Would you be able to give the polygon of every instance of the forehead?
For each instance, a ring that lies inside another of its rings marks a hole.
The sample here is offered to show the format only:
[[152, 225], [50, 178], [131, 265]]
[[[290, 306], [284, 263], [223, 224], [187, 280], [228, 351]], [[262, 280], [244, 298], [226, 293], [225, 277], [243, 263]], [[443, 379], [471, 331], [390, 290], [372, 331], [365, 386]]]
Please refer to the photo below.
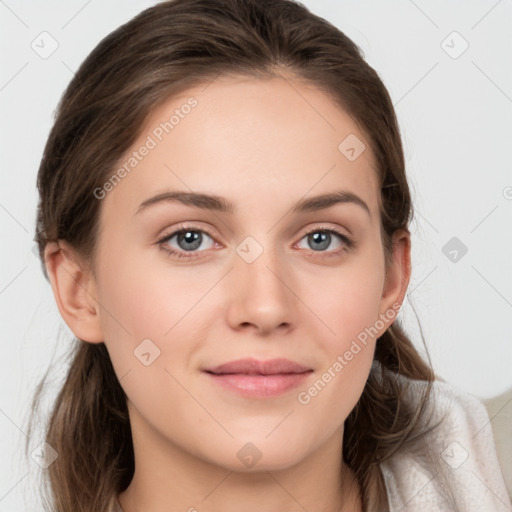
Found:
[[301, 198], [310, 193], [331, 191], [343, 187], [359, 194], [368, 204], [375, 203], [378, 178], [376, 164], [367, 137], [357, 123], [326, 94], [314, 86], [283, 77], [264, 79], [223, 76], [211, 82], [193, 87], [167, 100], [152, 112], [136, 141], [118, 164], [125, 172], [105, 201], [113, 208], [127, 208], [128, 201], [131, 214], [150, 195], [174, 189], [205, 192], [230, 198], [235, 204], [240, 197], [257, 207], [263, 200]]

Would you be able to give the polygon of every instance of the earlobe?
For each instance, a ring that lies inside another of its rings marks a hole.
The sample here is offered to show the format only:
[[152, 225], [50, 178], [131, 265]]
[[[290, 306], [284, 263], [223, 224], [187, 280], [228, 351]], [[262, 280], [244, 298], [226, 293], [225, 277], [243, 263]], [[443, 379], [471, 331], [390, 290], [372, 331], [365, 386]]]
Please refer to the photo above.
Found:
[[49, 242], [45, 249], [45, 263], [52, 289], [58, 308], [63, 319], [75, 335], [81, 340], [93, 343], [104, 342], [101, 329], [99, 312], [100, 308], [97, 302], [93, 276], [80, 264], [80, 260], [73, 248], [67, 242]]

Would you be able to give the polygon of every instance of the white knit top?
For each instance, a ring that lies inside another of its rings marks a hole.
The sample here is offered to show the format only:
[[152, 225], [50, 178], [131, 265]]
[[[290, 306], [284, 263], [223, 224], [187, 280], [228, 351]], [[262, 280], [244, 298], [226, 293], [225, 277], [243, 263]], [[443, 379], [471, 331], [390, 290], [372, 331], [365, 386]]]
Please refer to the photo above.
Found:
[[497, 457], [491, 423], [485, 407], [479, 399], [445, 382], [435, 381], [432, 389], [433, 397], [433, 420], [442, 420], [437, 428], [424, 436], [422, 443], [431, 450], [433, 463], [425, 467], [416, 455], [408, 453], [400, 453], [383, 463], [381, 467], [388, 492], [389, 508], [391, 512], [512, 512], [512, 504], [508, 495]]

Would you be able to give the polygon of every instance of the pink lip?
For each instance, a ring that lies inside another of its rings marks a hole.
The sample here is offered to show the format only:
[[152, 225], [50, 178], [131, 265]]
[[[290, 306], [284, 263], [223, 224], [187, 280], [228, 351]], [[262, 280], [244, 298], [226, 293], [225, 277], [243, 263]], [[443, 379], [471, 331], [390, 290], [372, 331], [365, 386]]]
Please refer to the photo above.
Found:
[[306, 379], [313, 370], [307, 367], [286, 359], [275, 359], [267, 361], [260, 361], [248, 358], [234, 361], [220, 365], [214, 368], [205, 370], [207, 375], [222, 386], [245, 396], [265, 398], [278, 395], [298, 386]]

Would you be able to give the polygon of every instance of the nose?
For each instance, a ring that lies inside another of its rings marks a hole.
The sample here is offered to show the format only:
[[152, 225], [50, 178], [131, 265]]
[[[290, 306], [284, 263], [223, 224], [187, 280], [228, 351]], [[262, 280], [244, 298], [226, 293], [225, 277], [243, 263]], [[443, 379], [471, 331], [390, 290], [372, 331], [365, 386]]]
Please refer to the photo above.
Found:
[[296, 322], [296, 315], [297, 299], [293, 292], [293, 279], [290, 267], [271, 250], [264, 248], [263, 252], [253, 261], [247, 260], [237, 254], [234, 258], [234, 268], [229, 274], [229, 282], [225, 283], [228, 296], [227, 320], [232, 329], [239, 331], [247, 331], [252, 330], [259, 335], [268, 335], [275, 331], [285, 332], [293, 328]]

